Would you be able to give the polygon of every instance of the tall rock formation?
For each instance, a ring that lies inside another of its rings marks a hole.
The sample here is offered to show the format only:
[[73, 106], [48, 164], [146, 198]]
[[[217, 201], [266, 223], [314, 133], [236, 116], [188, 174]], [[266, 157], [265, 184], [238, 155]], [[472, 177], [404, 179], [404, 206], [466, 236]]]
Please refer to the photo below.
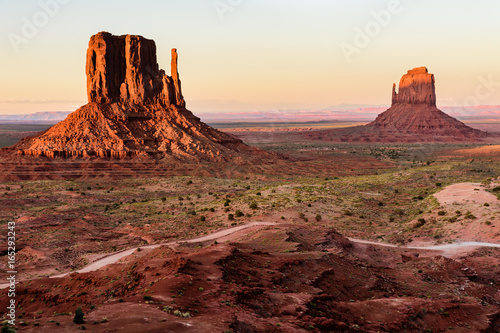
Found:
[[434, 75], [429, 73], [426, 67], [419, 67], [408, 71], [401, 79], [399, 85], [399, 92], [396, 92], [396, 84], [393, 84], [392, 95], [392, 103], [391, 108], [379, 115], [376, 120], [366, 126], [380, 129], [391, 130], [395, 133], [418, 135], [427, 135], [453, 137], [460, 139], [486, 137], [487, 133], [471, 128], [454, 118], [437, 109], [436, 104], [435, 81]]
[[396, 84], [393, 84], [393, 94], [392, 107], [396, 104], [411, 105], [416, 106], [423, 105], [431, 107], [436, 107], [435, 80], [434, 75], [429, 73], [426, 67], [419, 67], [408, 71], [401, 79], [399, 85], [399, 93], [395, 92]]
[[136, 104], [159, 104], [165, 107], [172, 105], [184, 107], [185, 103], [182, 96], [177, 67], [177, 54], [176, 49], [172, 49], [171, 76], [166, 75], [164, 71], [159, 69], [157, 62], [155, 41], [139, 36], [132, 35], [120, 36], [114, 36], [106, 32], [101, 32], [91, 37], [88, 48], [86, 66], [88, 103], [109, 103], [118, 102]]
[[398, 92], [395, 82], [392, 88], [392, 104], [390, 108], [378, 116], [374, 121], [364, 126], [349, 127], [340, 129], [323, 130], [302, 134], [307, 138], [313, 140], [322, 140], [348, 142], [445, 142], [480, 141], [490, 134], [472, 128], [439, 110], [436, 106], [435, 79], [433, 74], [428, 73], [427, 67], [419, 67], [408, 71], [400, 80]]
[[140, 155], [154, 156], [158, 158], [172, 157], [178, 160], [234, 161], [236, 157], [265, 156], [270, 155], [261, 150], [249, 147], [240, 140], [206, 125], [185, 108], [178, 71], [178, 55], [176, 49], [172, 49], [171, 76], [166, 75], [157, 64], [155, 41], [136, 35], [115, 36], [104, 31], [91, 37], [87, 53], [86, 66], [88, 103], [71, 114], [64, 120], [44, 132], [24, 139], [10, 149], [21, 155], [45, 156], [50, 158], [59, 157], [87, 157], [122, 158]]

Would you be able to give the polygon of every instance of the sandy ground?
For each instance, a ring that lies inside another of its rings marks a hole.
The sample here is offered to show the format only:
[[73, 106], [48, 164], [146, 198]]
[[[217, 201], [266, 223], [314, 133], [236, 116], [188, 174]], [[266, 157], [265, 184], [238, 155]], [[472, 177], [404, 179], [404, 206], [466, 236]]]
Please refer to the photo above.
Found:
[[495, 195], [486, 191], [484, 186], [479, 183], [459, 183], [448, 186], [434, 195], [442, 205], [447, 205], [451, 204], [468, 206], [466, 208], [473, 208], [479, 205], [487, 204], [499, 206], [499, 201]]
[[[445, 228], [452, 231], [456, 239], [462, 241], [469, 241], [484, 242], [500, 244], [500, 202], [495, 195], [486, 191], [486, 187], [478, 183], [459, 183], [448, 186], [434, 195], [441, 205], [440, 209], [444, 210], [450, 215], [460, 211], [461, 215], [459, 222], [452, 223], [448, 223]], [[470, 218], [464, 217], [470, 213]]]

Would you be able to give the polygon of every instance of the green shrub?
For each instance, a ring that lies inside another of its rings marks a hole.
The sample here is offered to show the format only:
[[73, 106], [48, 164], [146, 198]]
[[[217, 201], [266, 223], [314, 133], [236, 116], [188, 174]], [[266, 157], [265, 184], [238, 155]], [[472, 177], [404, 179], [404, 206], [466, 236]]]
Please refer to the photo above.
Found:
[[423, 218], [419, 218], [418, 220], [413, 227], [415, 229], [423, 226], [426, 222], [427, 221]]
[[244, 216], [244, 213], [239, 210], [236, 210], [235, 215], [236, 217], [240, 217]]
[[83, 324], [84, 322], [84, 314], [81, 307], [78, 307], [75, 311], [75, 313], [73, 321], [76, 324]]
[[258, 205], [256, 201], [254, 201], [250, 203], [249, 207], [250, 209], [254, 209], [254, 210], [258, 208]]

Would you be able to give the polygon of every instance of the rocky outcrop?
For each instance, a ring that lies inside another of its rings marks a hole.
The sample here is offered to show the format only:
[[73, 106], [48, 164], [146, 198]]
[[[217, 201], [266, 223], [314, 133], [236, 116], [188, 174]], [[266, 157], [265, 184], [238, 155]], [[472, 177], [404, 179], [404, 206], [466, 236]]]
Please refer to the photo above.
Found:
[[423, 105], [436, 107], [435, 80], [434, 75], [429, 73], [426, 67], [419, 67], [408, 71], [401, 79], [399, 85], [399, 93], [395, 92], [396, 84], [393, 85], [393, 93], [392, 106], [397, 104], [410, 105]]
[[155, 42], [137, 35], [114, 36], [106, 32], [101, 32], [91, 37], [88, 48], [86, 68], [88, 103], [69, 115], [66, 119], [47, 130], [34, 136], [25, 138], [11, 148], [21, 156], [32, 156], [52, 158], [106, 158], [121, 159], [144, 155], [162, 158], [169, 156], [180, 160], [233, 161], [237, 158], [245, 158], [251, 156], [271, 156], [261, 150], [247, 146], [241, 140], [206, 125], [185, 108], [178, 71], [178, 55], [176, 49], [172, 49], [171, 77], [158, 67]]
[[136, 104], [159, 104], [166, 107], [172, 105], [185, 107], [185, 103], [182, 94], [177, 68], [177, 54], [176, 49], [172, 50], [171, 76], [166, 75], [164, 71], [159, 69], [157, 62], [155, 41], [136, 35], [114, 36], [106, 32], [101, 32], [91, 37], [88, 48], [86, 65], [88, 102], [103, 103], [109, 103], [118, 102]]

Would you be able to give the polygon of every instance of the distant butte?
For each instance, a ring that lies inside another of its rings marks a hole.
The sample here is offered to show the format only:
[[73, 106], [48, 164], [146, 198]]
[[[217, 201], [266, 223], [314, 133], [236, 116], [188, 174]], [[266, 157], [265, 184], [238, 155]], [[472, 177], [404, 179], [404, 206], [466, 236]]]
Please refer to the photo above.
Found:
[[472, 128], [439, 110], [436, 106], [435, 79], [433, 74], [428, 73], [427, 67], [419, 67], [408, 71], [401, 79], [399, 85], [399, 92], [396, 91], [396, 84], [393, 84], [392, 93], [392, 104], [390, 108], [381, 114], [372, 122], [366, 125], [340, 129], [324, 130], [303, 134], [310, 139], [353, 142], [447, 142], [470, 141], [480, 141], [490, 134]]
[[87, 53], [86, 66], [88, 103], [72, 113], [64, 120], [49, 129], [34, 136], [26, 138], [7, 150], [13, 151], [22, 156], [40, 156], [50, 158], [62, 157], [123, 159], [140, 155], [158, 158], [172, 158], [176, 160], [205, 161], [228, 161], [235, 162], [237, 158], [256, 157], [265, 157], [271, 155], [261, 150], [245, 145], [241, 140], [208, 126], [186, 109], [178, 72], [178, 55], [176, 49], [172, 49], [171, 76], [167, 75], [157, 64], [155, 41], [136, 35], [115, 36], [107, 32], [101, 32], [91, 37]]

